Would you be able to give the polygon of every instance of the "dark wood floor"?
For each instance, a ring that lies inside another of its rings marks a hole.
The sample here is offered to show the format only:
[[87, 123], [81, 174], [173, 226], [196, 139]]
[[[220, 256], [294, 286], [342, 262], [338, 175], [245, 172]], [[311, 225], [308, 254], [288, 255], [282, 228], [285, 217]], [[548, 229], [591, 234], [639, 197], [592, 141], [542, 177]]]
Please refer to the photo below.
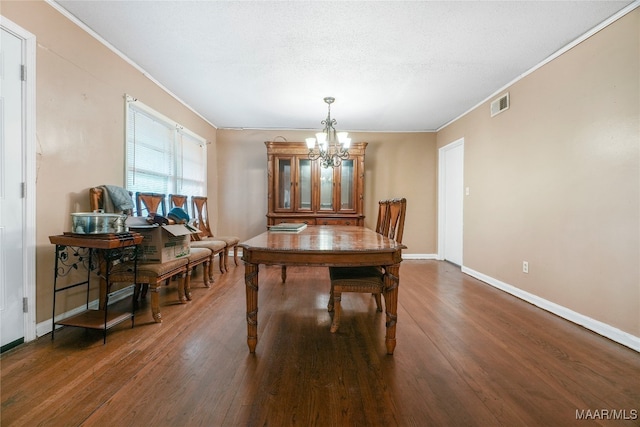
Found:
[[148, 303], [138, 312], [135, 329], [124, 323], [111, 330], [104, 346], [99, 332], [73, 328], [60, 329], [52, 343], [49, 335], [1, 355], [1, 426], [313, 426], [424, 426], [428, 425], [493, 426], [640, 425], [640, 354], [552, 315], [467, 276], [448, 263], [433, 261], [405, 261], [402, 265], [398, 314], [397, 345], [394, 356], [385, 355], [383, 315], [375, 311], [375, 301], [370, 295], [346, 294], [343, 298], [344, 315], [338, 334], [329, 334], [330, 316], [326, 309], [329, 282], [327, 268], [288, 268], [287, 285], [281, 285], [279, 267], [260, 267], [259, 340], [255, 355], [249, 353], [246, 344], [245, 301], [243, 267], [231, 267], [230, 273], [217, 277], [212, 289], [204, 289], [196, 277], [193, 302], [180, 306], [172, 285], [161, 294], [164, 324], [153, 324]]

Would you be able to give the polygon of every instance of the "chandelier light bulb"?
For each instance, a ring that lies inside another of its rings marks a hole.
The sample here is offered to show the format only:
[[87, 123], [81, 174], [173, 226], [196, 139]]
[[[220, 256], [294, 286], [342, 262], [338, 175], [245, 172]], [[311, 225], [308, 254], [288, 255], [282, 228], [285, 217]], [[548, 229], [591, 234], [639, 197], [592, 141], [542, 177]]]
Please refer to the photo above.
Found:
[[319, 146], [320, 145], [325, 145], [327, 141], [327, 134], [322, 132], [318, 133], [316, 133], [316, 138]]

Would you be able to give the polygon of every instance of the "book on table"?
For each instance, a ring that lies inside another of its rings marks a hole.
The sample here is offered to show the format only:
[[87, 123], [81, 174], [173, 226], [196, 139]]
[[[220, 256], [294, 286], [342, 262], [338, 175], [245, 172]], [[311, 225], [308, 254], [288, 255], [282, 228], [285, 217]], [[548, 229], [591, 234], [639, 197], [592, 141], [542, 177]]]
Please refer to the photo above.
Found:
[[279, 224], [273, 225], [269, 227], [269, 231], [282, 232], [299, 232], [303, 230], [307, 227], [307, 223], [281, 223]]

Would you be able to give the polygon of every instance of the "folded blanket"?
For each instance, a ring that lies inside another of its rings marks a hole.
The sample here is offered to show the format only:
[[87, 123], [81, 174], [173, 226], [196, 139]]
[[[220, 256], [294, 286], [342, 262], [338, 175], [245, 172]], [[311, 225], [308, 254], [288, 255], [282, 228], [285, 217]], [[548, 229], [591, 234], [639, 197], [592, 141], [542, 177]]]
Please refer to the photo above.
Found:
[[104, 202], [102, 206], [106, 213], [111, 207], [115, 211], [131, 211], [134, 207], [130, 193], [124, 188], [112, 185], [106, 185], [102, 186], [107, 190], [103, 195]]

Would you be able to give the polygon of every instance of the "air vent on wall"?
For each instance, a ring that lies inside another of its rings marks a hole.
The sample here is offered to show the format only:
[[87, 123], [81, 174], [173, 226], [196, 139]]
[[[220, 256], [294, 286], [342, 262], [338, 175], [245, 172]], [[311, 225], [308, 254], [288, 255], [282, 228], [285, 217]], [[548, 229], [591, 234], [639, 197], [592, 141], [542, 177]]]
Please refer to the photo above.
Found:
[[509, 108], [510, 101], [509, 100], [509, 93], [507, 92], [501, 96], [497, 99], [491, 102], [491, 118], [498, 114]]

